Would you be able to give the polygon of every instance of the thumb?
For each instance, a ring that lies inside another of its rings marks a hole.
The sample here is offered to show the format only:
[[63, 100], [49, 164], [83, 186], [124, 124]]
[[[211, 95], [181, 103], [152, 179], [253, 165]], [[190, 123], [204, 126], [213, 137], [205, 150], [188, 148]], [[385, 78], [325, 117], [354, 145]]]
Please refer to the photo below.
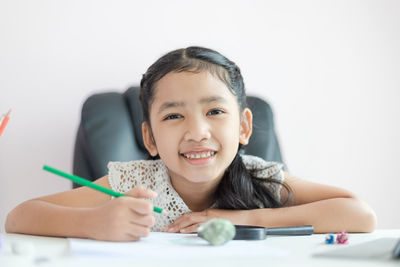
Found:
[[126, 193], [125, 194], [125, 195], [137, 198], [155, 198], [157, 195], [157, 193], [149, 189], [147, 189], [142, 186], [139, 186], [134, 188]]

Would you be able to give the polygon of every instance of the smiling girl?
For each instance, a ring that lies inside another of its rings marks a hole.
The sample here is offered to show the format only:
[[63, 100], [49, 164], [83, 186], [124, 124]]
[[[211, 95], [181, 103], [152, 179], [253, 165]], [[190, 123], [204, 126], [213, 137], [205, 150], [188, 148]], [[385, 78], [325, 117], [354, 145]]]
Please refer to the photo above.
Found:
[[[293, 176], [283, 171], [281, 163], [267, 162], [260, 158], [239, 153], [241, 147], [247, 144], [252, 132], [252, 113], [246, 106], [245, 86], [239, 69], [232, 61], [215, 51], [200, 47], [189, 47], [170, 52], [159, 59], [144, 74], [141, 82], [140, 95], [144, 120], [142, 125], [143, 141], [153, 159], [127, 162], [109, 162], [109, 175], [99, 178], [95, 183], [132, 196], [113, 199], [109, 196], [85, 187], [24, 202], [9, 213], [6, 223], [6, 231], [42, 235], [78, 237], [118, 241], [136, 240], [148, 235], [150, 231], [193, 233], [201, 223], [213, 218], [229, 219], [233, 224], [271, 227], [305, 225], [313, 225], [316, 233], [335, 232], [345, 229], [349, 232], [369, 232], [375, 230], [376, 218], [371, 208], [348, 191], [340, 188], [309, 182]], [[167, 210], [168, 215], [153, 214], [153, 205]]]

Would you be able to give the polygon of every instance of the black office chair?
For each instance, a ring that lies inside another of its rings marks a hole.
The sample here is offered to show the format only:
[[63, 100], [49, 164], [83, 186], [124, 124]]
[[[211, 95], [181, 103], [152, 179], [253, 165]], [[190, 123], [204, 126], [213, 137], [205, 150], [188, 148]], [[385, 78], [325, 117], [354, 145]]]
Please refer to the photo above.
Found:
[[[126, 161], [144, 159], [148, 159], [149, 155], [144, 145], [142, 138], [141, 126], [142, 122], [142, 114], [141, 105], [139, 99], [139, 87], [131, 87], [123, 93], [113, 92], [96, 94], [89, 97], [83, 105], [81, 116], [81, 121], [78, 130], [75, 146], [73, 164], [73, 174], [92, 180], [102, 177], [108, 173], [107, 164], [110, 161]], [[277, 137], [274, 128], [273, 113], [268, 103], [258, 97], [248, 96], [247, 99], [248, 107], [253, 111], [253, 132], [248, 145], [244, 147], [244, 153], [257, 156], [269, 161], [283, 162]], [[80, 185], [74, 184], [74, 188]]]

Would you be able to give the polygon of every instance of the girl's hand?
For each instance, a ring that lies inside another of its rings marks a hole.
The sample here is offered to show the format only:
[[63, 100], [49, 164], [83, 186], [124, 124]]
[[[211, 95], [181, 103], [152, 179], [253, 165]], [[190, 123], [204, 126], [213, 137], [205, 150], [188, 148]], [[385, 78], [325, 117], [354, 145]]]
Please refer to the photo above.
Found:
[[153, 205], [148, 201], [139, 198], [153, 198], [157, 195], [155, 192], [143, 187], [137, 187], [125, 194], [130, 197], [121, 197], [115, 198], [100, 206], [92, 208], [87, 215], [89, 219], [88, 220], [89, 238], [110, 241], [135, 241], [143, 237], [148, 236], [150, 229], [155, 223], [155, 219], [153, 215]]
[[226, 219], [230, 221], [234, 224], [240, 225], [244, 225], [248, 224], [249, 214], [250, 210], [230, 210], [212, 209], [208, 209], [200, 212], [193, 212], [184, 214], [166, 228], [165, 232], [176, 233], [195, 233], [200, 225], [201, 224], [211, 219], [216, 218]]

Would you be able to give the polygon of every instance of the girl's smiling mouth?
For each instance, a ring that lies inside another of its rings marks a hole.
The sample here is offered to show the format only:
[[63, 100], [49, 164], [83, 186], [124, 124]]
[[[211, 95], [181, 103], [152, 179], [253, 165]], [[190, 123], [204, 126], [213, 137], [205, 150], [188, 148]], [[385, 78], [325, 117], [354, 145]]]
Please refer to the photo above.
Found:
[[188, 151], [180, 154], [186, 161], [193, 165], [201, 165], [208, 164], [214, 157], [217, 152], [217, 151], [206, 149], [199, 150], [195, 149]]
[[207, 158], [214, 155], [217, 152], [213, 151], [208, 151], [206, 152], [193, 152], [185, 153], [181, 154], [186, 158], [193, 159], [200, 159]]

